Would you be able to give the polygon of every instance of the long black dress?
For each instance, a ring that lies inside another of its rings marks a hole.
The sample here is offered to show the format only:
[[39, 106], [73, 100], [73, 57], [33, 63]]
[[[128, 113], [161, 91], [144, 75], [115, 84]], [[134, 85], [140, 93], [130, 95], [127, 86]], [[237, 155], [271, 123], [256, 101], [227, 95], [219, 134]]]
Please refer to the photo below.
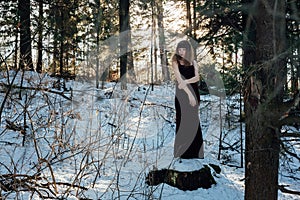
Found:
[[[195, 97], [196, 97], [198, 102], [196, 106], [190, 106], [189, 99], [187, 93], [183, 90], [178, 88], [178, 84], [176, 84], [175, 108], [176, 110], [176, 135], [174, 149], [174, 158], [178, 157], [187, 159], [198, 158], [204, 158], [203, 145], [203, 140], [198, 110], [200, 101], [200, 96], [198, 88], [198, 82], [194, 82], [196, 83], [188, 84], [187, 86]], [[189, 79], [195, 76], [194, 65], [186, 66], [182, 65], [178, 62], [179, 71], [184, 79]]]

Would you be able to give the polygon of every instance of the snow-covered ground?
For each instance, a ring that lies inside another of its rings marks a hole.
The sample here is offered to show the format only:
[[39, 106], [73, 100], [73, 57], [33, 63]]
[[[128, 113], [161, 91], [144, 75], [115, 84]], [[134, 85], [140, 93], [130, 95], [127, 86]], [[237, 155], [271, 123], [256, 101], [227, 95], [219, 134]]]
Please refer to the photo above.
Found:
[[[23, 86], [28, 89], [21, 92], [22, 99], [18, 99], [20, 93], [17, 88], [13, 88], [11, 92], [12, 96], [6, 100], [5, 106], [1, 117], [0, 138], [0, 180], [3, 185], [4, 175], [15, 174], [14, 179], [28, 180], [27, 185], [15, 186], [20, 192], [13, 192], [0, 190], [3, 199], [40, 199], [39, 194], [59, 197], [66, 199], [163, 199], [178, 200], [184, 199], [235, 200], [244, 199], [244, 169], [239, 167], [241, 163], [239, 150], [240, 130], [243, 125], [238, 122], [239, 115], [239, 96], [229, 97], [220, 105], [220, 98], [212, 95], [201, 95], [200, 115], [205, 143], [205, 159], [183, 160], [181, 163], [173, 159], [173, 146], [175, 131], [174, 87], [173, 83], [153, 86], [148, 85], [128, 84], [128, 90], [121, 90], [119, 84], [113, 83], [105, 83], [105, 88], [97, 91], [92, 83], [85, 81], [70, 81], [66, 83], [66, 88], [71, 89], [63, 95], [54, 93], [63, 91], [51, 88], [54, 80], [46, 75], [39, 77], [35, 74], [27, 73]], [[193, 191], [183, 191], [165, 184], [161, 184], [157, 186], [149, 186], [144, 182], [148, 172], [153, 169], [170, 168], [184, 171], [199, 169], [205, 164], [218, 164], [221, 168], [221, 174], [213, 174], [217, 184], [208, 189], [200, 189]], [[297, 181], [287, 177], [289, 174], [287, 168], [282, 168], [280, 175], [280, 184], [293, 186], [295, 190], [300, 190]], [[221, 132], [224, 139], [225, 145], [232, 144], [234, 149], [223, 150], [218, 161], [219, 136]], [[21, 131], [8, 129], [9, 121], [21, 128], [24, 123], [24, 115], [26, 122], [26, 136]], [[299, 199], [299, 196], [279, 193], [279, 199]], [[290, 166], [290, 173], [297, 168], [298, 163], [283, 161]], [[7, 79], [2, 75], [1, 83], [7, 83]], [[15, 86], [20, 83], [20, 77], [16, 77]], [[1, 93], [1, 103], [6, 93]], [[48, 87], [51, 91], [41, 90]], [[37, 91], [29, 88], [36, 88], [41, 88]], [[40, 177], [34, 180], [31, 176]], [[72, 102], [67, 98], [72, 96]], [[41, 184], [51, 183], [47, 186]]]

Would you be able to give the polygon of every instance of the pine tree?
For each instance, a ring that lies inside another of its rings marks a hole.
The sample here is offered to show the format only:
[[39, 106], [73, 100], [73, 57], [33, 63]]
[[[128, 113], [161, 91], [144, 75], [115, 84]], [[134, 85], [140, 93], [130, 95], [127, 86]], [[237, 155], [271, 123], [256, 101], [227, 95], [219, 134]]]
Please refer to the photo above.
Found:
[[278, 174], [279, 164], [281, 119], [284, 114], [283, 105], [283, 97], [284, 85], [286, 74], [286, 63], [285, 56], [286, 52], [285, 31], [285, 0], [278, 1], [276, 6], [274, 0], [258, 0], [250, 9], [247, 21], [249, 25], [246, 29], [248, 33], [246, 38], [253, 43], [246, 42], [252, 45], [250, 51], [245, 51], [245, 55], [247, 75], [247, 83], [244, 96], [246, 117], [246, 144], [245, 161], [246, 165], [245, 180], [245, 199], [253, 200], [254, 199], [278, 199]]

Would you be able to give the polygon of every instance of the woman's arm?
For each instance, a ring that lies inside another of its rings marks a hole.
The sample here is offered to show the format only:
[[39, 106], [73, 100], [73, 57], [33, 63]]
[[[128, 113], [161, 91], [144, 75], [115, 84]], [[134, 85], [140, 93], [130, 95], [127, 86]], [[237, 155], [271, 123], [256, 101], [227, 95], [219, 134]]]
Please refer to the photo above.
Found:
[[178, 83], [178, 85], [182, 83], [184, 81], [183, 77], [182, 77], [180, 72], [179, 71], [178, 65], [176, 61], [174, 61], [173, 60], [172, 65], [174, 71], [175, 77]]
[[177, 62], [173, 62], [172, 65], [174, 71], [175, 77], [178, 83], [178, 87], [180, 85], [184, 86], [183, 87], [179, 89], [183, 89], [187, 94], [189, 98], [189, 101], [192, 106], [194, 106], [198, 103], [197, 102], [194, 96], [189, 88], [188, 88], [186, 83], [184, 82], [187, 80], [184, 80], [179, 71]]
[[201, 79], [199, 77], [198, 66], [197, 62], [194, 60], [193, 62], [195, 74], [195, 76], [191, 78], [186, 80], [187, 83], [194, 83], [199, 81]]
[[181, 89], [187, 85], [188, 84], [198, 82], [200, 80], [198, 70], [198, 66], [196, 62], [197, 61], [193, 61], [194, 68], [195, 74], [195, 76], [189, 79], [186, 79], [180, 82], [179, 84], [179, 88]]

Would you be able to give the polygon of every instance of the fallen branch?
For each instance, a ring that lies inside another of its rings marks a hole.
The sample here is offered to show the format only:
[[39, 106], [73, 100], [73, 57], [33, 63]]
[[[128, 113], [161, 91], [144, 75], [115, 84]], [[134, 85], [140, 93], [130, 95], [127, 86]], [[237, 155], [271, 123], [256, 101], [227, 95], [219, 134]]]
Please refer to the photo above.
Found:
[[[209, 165], [204, 165], [204, 167], [199, 170], [187, 172], [185, 171], [178, 171], [170, 169], [168, 169], [154, 170], [149, 172], [146, 178], [146, 184], [153, 186], [163, 183], [165, 183], [169, 185], [177, 188], [184, 191], [189, 190], [197, 190], [198, 188], [202, 188], [206, 189], [210, 188], [213, 184], [217, 184], [213, 177], [211, 173], [210, 167], [207, 166]], [[210, 165], [215, 171], [216, 173], [220, 173], [221, 169], [218, 166], [214, 165]]]
[[279, 136], [283, 138], [284, 137], [295, 137], [295, 138], [299, 137], [300, 139], [300, 133], [298, 132], [295, 132], [291, 133], [283, 133]]
[[69, 97], [65, 95], [63, 91], [58, 91], [47, 88], [30, 87], [23, 86], [19, 86], [13, 85], [11, 86], [7, 84], [3, 83], [1, 83], [1, 85], [7, 88], [12, 88], [24, 90], [29, 90], [40, 91], [47, 92], [60, 95], [61, 96], [66, 99], [71, 101], [72, 99]]
[[[0, 190], [4, 191], [5, 192], [14, 192], [25, 191], [29, 192], [36, 193], [42, 198], [44, 199], [49, 198], [56, 199], [57, 195], [57, 191], [54, 191], [50, 188], [55, 188], [53, 189], [57, 190], [57, 185], [61, 185], [70, 187], [74, 188], [78, 188], [82, 190], [88, 190], [88, 188], [78, 185], [62, 182], [50, 182], [42, 183], [42, 179], [43, 179], [40, 175], [40, 174], [33, 175], [19, 174], [2, 174], [4, 175], [0, 175]], [[46, 193], [47, 195], [46, 196], [41, 193]]]

